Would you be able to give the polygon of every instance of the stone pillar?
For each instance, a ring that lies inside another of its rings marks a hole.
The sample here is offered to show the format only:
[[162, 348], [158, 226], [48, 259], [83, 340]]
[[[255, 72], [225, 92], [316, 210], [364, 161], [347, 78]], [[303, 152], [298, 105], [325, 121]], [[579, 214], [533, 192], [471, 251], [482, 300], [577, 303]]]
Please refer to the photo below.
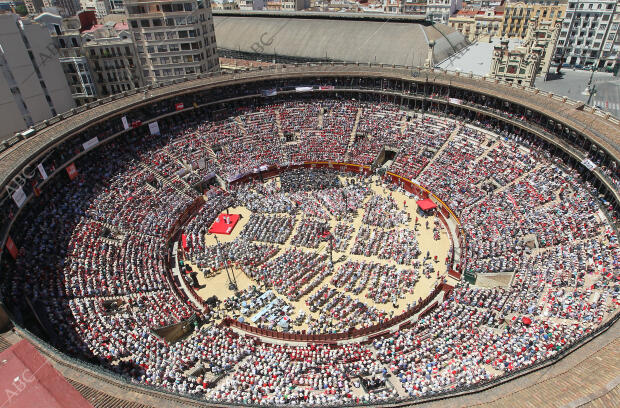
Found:
[[428, 43], [428, 53], [427, 58], [425, 62], [425, 67], [428, 68], [432, 68], [434, 65], [434, 51], [435, 41], [431, 39]]

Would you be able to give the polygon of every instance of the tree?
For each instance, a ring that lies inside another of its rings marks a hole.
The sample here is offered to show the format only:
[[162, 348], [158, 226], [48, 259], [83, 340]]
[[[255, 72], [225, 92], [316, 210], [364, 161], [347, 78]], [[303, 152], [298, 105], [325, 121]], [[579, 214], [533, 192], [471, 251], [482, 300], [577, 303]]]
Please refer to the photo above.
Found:
[[28, 13], [28, 11], [25, 5], [24, 4], [20, 4], [20, 5], [15, 6], [15, 12], [21, 16], [26, 16]]

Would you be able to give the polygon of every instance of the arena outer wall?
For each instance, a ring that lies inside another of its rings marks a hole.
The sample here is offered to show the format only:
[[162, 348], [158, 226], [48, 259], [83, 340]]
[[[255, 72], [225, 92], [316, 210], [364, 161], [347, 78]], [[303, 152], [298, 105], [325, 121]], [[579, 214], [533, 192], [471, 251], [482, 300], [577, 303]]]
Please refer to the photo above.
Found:
[[[270, 99], [260, 91], [278, 89], [278, 97], [302, 98], [318, 94], [324, 98], [332, 94], [358, 99], [392, 102], [411, 110], [459, 117], [465, 120], [486, 119], [501, 128], [536, 137], [542, 141], [546, 148], [580, 171], [610, 203], [614, 216], [620, 209], [620, 195], [613, 182], [599, 166], [592, 169], [589, 159], [614, 170], [620, 161], [620, 120], [582, 103], [534, 89], [480, 77], [434, 69], [354, 64], [296, 64], [242, 73], [211, 74], [128, 92], [94, 102], [36, 125], [33, 130], [19, 134], [0, 146], [0, 178], [1, 254], [7, 250], [5, 246], [12, 223], [21, 213], [12, 196], [21, 191], [25, 197], [22, 207], [44, 189], [47, 181], [65, 171], [66, 167], [92, 149], [128, 132], [148, 132], [148, 124], [157, 120], [164, 131], [170, 117], [187, 115], [206, 116], [217, 121], [218, 111], [224, 107], [260, 103]], [[52, 359], [62, 364], [71, 365], [100, 379], [106, 378], [119, 384], [119, 380], [65, 356], [20, 328], [21, 333], [32, 340]], [[153, 397], [188, 403], [186, 398], [139, 386], [125, 384], [141, 393], [150, 393]], [[482, 384], [466, 392], [478, 392], [527, 373], [517, 372], [489, 384]], [[313, 91], [298, 93], [294, 87], [314, 85]], [[552, 364], [557, 360], [527, 368], [528, 372]], [[595, 334], [601, 334], [614, 324], [616, 317]], [[41, 163], [49, 178], [44, 179], [37, 167]], [[126, 117], [130, 126], [125, 130], [121, 117]], [[46, 166], [53, 160], [56, 164], [53, 169]], [[92, 147], [89, 143], [94, 137], [98, 138]]]

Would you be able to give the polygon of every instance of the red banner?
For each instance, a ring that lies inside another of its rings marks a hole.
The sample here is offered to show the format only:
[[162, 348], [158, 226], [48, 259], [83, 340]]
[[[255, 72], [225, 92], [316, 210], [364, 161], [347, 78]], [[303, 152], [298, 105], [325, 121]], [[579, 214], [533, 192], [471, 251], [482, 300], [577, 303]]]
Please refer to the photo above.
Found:
[[37, 184], [35, 180], [31, 180], [31, 185], [32, 185], [35, 196], [39, 197], [41, 193], [40, 189], [37, 186]]
[[183, 109], [184, 109], [184, 104], [182, 103], [177, 103], [175, 104], [175, 108], [178, 112], [179, 111]]
[[187, 238], [186, 234], [182, 234], [182, 246], [185, 251], [188, 251], [189, 249], [188, 245], [187, 244]]
[[66, 170], [68, 175], [71, 180], [73, 180], [77, 177], [78, 173], [78, 172], [74, 163], [71, 163], [70, 165], [66, 167]]
[[6, 247], [11, 255], [14, 259], [17, 259], [18, 255], [18, 250], [14, 242], [10, 236], [9, 236], [6, 242]]

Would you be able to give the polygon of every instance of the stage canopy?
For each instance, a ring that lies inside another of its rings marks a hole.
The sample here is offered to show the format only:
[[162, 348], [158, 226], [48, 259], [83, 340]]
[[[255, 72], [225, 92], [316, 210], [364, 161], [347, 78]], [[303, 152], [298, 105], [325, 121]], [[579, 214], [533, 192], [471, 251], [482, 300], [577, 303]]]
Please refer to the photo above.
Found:
[[436, 208], [437, 206], [431, 199], [427, 198], [427, 199], [420, 200], [416, 202], [418, 206], [421, 210], [426, 211]]
[[58, 408], [92, 408], [91, 404], [75, 389], [63, 377], [50, 363], [46, 358], [39, 353], [31, 343], [23, 339], [0, 354], [0, 387], [5, 391], [0, 394], [0, 406], [4, 408], [30, 408], [35, 407]]

